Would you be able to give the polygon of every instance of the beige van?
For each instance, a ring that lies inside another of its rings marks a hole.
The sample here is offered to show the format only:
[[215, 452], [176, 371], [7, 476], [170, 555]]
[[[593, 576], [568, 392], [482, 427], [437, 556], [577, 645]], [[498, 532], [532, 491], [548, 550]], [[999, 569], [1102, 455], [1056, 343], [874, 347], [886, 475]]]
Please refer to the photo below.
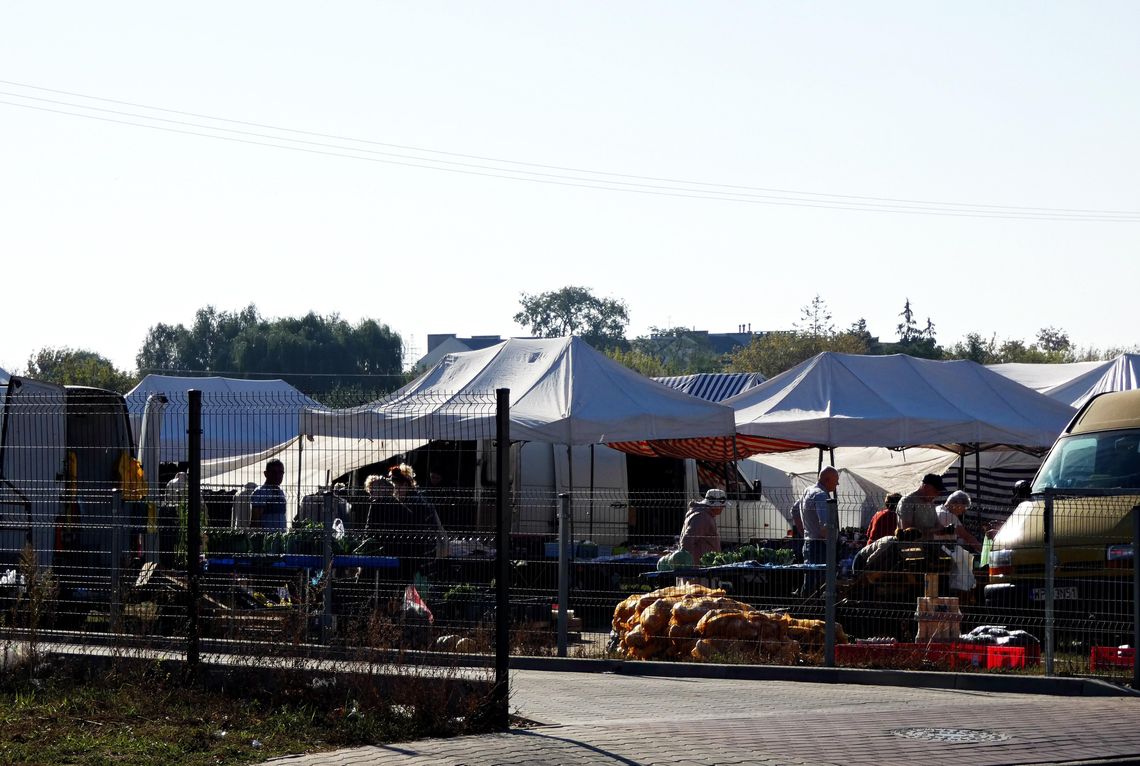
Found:
[[[1049, 487], [1058, 492], [1054, 502], [1055, 585], [1054, 598], [1058, 613], [1084, 620], [1113, 619], [1131, 621], [1131, 582], [1134, 553], [1132, 543], [1132, 511], [1140, 502], [1140, 390], [1098, 394], [1083, 406], [1054, 444], [1037, 474], [1028, 494], [995, 536], [989, 559], [990, 581], [984, 592], [986, 605], [998, 609], [1043, 607], [1045, 560], [1042, 493]], [[1101, 496], [1064, 495], [1065, 490], [1104, 490]]]

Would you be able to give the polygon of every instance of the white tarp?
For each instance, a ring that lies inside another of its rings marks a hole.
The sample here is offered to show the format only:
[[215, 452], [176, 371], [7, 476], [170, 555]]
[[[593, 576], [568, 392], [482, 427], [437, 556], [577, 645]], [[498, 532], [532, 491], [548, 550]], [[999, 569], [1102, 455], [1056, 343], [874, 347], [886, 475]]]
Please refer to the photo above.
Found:
[[[834, 450], [836, 468], [852, 472], [869, 484], [886, 492], [908, 493], [916, 490], [925, 474], [932, 473], [940, 475], [958, 463], [958, 455], [940, 449], [914, 448], [898, 451], [874, 447], [841, 447]], [[819, 452], [816, 448], [784, 453], [757, 456], [747, 459], [746, 463], [760, 463], [787, 474], [815, 480], [819, 469]], [[825, 450], [823, 457], [823, 466], [830, 465], [830, 457]]]
[[889, 447], [979, 445], [983, 448], [1005, 445], [1039, 449], [1049, 447], [1074, 414], [1073, 409], [968, 360], [934, 361], [901, 355], [877, 356], [825, 352], [724, 402], [735, 410], [738, 433], [803, 441], [826, 446], [868, 446]]
[[188, 377], [148, 375], [125, 396], [134, 434], [140, 434], [147, 400], [151, 395], [164, 395], [168, 400], [162, 414], [162, 423], [157, 448], [158, 460], [165, 462], [181, 462], [187, 459], [189, 389], [202, 390], [202, 456], [205, 461], [259, 453], [273, 448], [297, 436], [297, 418], [302, 408], [320, 405], [283, 380], [247, 380], [218, 377]]
[[[762, 501], [774, 506], [787, 523], [791, 523], [791, 507], [817, 479], [816, 458], [806, 459], [816, 450], [805, 450], [794, 453], [781, 453], [778, 457], [783, 459], [778, 466], [768, 459], [774, 455], [759, 456], [740, 461], [739, 470], [752, 483], [760, 482]], [[835, 495], [837, 500], [841, 527], [857, 527], [865, 529], [869, 524], [870, 518], [882, 505], [887, 493], [891, 491], [865, 476], [837, 464], [840, 479]], [[949, 459], [953, 456], [943, 452]]]
[[510, 339], [486, 349], [445, 355], [432, 369], [388, 398], [363, 407], [347, 410], [307, 409], [301, 417], [302, 434], [365, 437], [395, 436], [438, 439], [489, 439], [495, 436], [494, 391], [505, 387], [510, 390], [510, 440], [576, 445], [610, 442], [733, 435], [733, 412], [722, 405], [704, 401], [649, 380], [592, 348], [578, 337], [549, 339]]
[[1078, 408], [1093, 395], [1105, 392], [1131, 390], [1140, 387], [1140, 354], [1122, 354], [1111, 360], [1054, 364], [1010, 363], [989, 365], [989, 369], [1038, 392]]

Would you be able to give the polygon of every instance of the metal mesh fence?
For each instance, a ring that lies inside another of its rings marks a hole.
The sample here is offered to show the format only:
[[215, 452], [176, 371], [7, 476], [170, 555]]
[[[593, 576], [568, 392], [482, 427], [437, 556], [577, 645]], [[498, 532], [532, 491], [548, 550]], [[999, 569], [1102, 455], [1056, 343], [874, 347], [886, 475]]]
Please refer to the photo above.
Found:
[[[690, 461], [630, 457], [593, 448], [515, 444], [509, 449], [509, 583], [498, 581], [496, 562], [498, 479], [494, 396], [387, 399], [352, 409], [329, 410], [302, 396], [203, 396], [200, 441], [200, 543], [192, 545], [188, 400], [183, 392], [154, 398], [131, 409], [116, 395], [77, 389], [34, 390], [5, 396], [0, 485], [0, 618], [9, 632], [132, 646], [184, 647], [191, 630], [191, 556], [198, 546], [197, 629], [206, 646], [259, 658], [299, 656], [334, 650], [352, 657], [374, 652], [467, 657], [483, 664], [493, 651], [497, 587], [509, 586], [512, 653], [850, 665], [1085, 674], [1127, 680], [1132, 672], [1134, 610], [1132, 517], [1136, 495], [1063, 496], [1050, 500], [1054, 523], [1047, 539], [1042, 499], [1021, 507], [988, 542], [983, 508], [974, 507], [962, 521], [982, 546], [973, 550], [949, 536], [865, 545], [865, 530], [876, 505], [864, 496], [839, 496], [832, 594], [824, 568], [805, 564], [789, 518], [800, 493], [729, 482], [728, 504], [716, 520], [722, 551], [693, 562], [673, 556], [691, 502], [700, 499], [714, 474]], [[827, 652], [827, 625], [838, 628], [833, 652]], [[562, 525], [569, 563], [559, 569]], [[1052, 540], [1055, 567], [1047, 578], [1048, 539]]]

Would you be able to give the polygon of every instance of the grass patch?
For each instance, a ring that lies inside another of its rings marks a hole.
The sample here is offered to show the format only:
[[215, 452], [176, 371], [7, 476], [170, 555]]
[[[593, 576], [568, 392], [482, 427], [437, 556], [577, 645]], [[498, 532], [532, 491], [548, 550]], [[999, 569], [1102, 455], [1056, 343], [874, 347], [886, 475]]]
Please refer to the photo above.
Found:
[[301, 681], [283, 684], [281, 672], [267, 685], [243, 682], [217, 688], [185, 683], [156, 663], [94, 671], [90, 665], [54, 661], [50, 669], [40, 668], [34, 676], [26, 672], [6, 671], [0, 684], [0, 764], [7, 766], [212, 766], [257, 763], [280, 755], [326, 751], [340, 748], [482, 732], [490, 728], [484, 696], [479, 691], [457, 696], [438, 681], [409, 677], [396, 679], [395, 684], [341, 679], [317, 684]]

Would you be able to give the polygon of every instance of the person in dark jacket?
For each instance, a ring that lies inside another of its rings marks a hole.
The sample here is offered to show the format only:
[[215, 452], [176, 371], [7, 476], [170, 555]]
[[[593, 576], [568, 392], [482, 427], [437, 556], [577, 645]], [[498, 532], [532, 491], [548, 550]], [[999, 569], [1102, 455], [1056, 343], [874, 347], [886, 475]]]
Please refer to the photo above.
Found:
[[402, 560], [400, 569], [413, 574], [426, 568], [439, 556], [446, 555], [447, 537], [435, 507], [417, 486], [414, 469], [409, 465], [402, 463], [391, 467], [385, 479], [391, 488], [389, 497], [381, 504], [372, 508], [372, 514], [380, 513], [380, 519], [372, 518], [370, 523], [393, 535], [396, 539], [396, 553]]

